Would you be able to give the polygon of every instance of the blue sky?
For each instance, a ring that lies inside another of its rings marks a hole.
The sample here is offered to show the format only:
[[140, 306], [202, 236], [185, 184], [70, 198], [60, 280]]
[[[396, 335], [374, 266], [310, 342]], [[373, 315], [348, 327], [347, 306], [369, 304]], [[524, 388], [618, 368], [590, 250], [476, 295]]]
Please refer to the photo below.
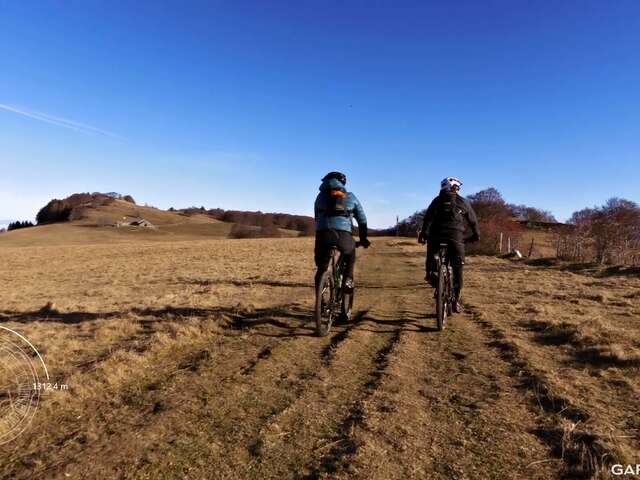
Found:
[[81, 191], [118, 191], [160, 208], [198, 206], [311, 214], [320, 177], [329, 170], [346, 171], [350, 189], [361, 199], [372, 227], [386, 226], [424, 206], [437, 192], [440, 178], [450, 175], [460, 176], [466, 194], [494, 185], [507, 200], [550, 210], [564, 220], [575, 210], [601, 203], [613, 195], [640, 201], [640, 3], [634, 0], [598, 1], [319, 2], [230, 2], [0, 1], [0, 218], [28, 219], [49, 199]]

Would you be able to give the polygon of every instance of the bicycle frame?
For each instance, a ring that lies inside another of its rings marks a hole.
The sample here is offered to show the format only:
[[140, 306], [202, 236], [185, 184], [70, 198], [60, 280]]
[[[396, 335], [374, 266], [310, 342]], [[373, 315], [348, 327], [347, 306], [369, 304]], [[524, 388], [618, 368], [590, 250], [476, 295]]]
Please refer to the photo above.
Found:
[[453, 301], [452, 274], [452, 270], [449, 259], [448, 251], [448, 247], [446, 243], [440, 243], [437, 255], [434, 256], [436, 261], [438, 280], [435, 293], [437, 316], [437, 324], [438, 330], [443, 330], [445, 327], [447, 316], [452, 315]]
[[336, 295], [332, 295], [333, 299], [332, 306], [332, 310], [335, 315], [339, 314], [344, 293], [342, 288], [344, 264], [344, 259], [342, 253], [339, 252], [337, 248], [333, 248], [331, 255], [331, 270], [334, 280], [334, 287]]
[[[344, 273], [346, 266], [345, 258], [336, 247], [331, 249], [330, 257], [330, 261], [327, 268], [321, 277], [320, 284], [316, 286], [316, 331], [319, 336], [324, 336], [328, 334], [335, 319], [341, 317], [350, 322], [354, 295], [352, 291], [346, 293], [343, 287]], [[328, 293], [328, 298], [324, 298], [326, 293]], [[359, 246], [357, 241], [356, 246]]]

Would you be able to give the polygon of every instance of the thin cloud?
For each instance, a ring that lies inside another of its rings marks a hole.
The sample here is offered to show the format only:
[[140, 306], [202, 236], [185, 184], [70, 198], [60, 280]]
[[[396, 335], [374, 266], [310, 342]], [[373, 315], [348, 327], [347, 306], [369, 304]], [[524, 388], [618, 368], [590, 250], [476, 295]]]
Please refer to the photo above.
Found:
[[31, 111], [23, 108], [19, 108], [9, 105], [0, 103], [0, 109], [24, 116], [54, 125], [73, 130], [85, 133], [96, 133], [116, 139], [125, 140], [122, 136], [109, 131], [71, 120], [35, 111]]

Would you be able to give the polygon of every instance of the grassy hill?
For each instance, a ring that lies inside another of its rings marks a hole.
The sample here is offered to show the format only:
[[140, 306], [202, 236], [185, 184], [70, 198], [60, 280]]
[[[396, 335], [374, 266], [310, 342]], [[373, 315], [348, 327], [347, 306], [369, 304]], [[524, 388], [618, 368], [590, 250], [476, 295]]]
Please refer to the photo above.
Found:
[[[114, 198], [109, 204], [84, 207], [81, 212], [75, 214], [80, 219], [63, 222], [47, 224], [8, 232], [0, 235], [0, 246], [32, 246], [75, 245], [119, 242], [158, 241], [179, 241], [229, 237], [234, 227], [234, 223], [220, 221], [203, 214], [187, 214], [162, 210], [154, 207], [142, 206]], [[117, 222], [134, 218], [143, 218], [151, 223], [154, 228], [126, 226], [115, 227]], [[300, 235], [297, 231], [278, 229], [280, 236], [293, 237]], [[243, 230], [259, 232], [261, 227], [243, 226]]]

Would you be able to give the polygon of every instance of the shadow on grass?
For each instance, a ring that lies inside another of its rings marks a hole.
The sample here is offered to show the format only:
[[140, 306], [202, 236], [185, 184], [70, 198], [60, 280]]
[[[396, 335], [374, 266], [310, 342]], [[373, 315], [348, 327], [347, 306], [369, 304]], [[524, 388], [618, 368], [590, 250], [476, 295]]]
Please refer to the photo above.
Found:
[[286, 305], [281, 306], [246, 310], [228, 307], [205, 308], [168, 306], [161, 308], [130, 309], [125, 311], [103, 312], [61, 312], [50, 309], [23, 312], [13, 311], [0, 311], [0, 323], [11, 322], [27, 323], [40, 321], [70, 324], [75, 324], [100, 320], [122, 318], [132, 314], [144, 318], [138, 321], [144, 324], [149, 322], [149, 316], [156, 321], [169, 320], [178, 320], [182, 318], [214, 318], [221, 321], [223, 328], [237, 330], [265, 325], [276, 327], [285, 331], [281, 336], [287, 336], [287, 332], [292, 335], [295, 330], [297, 335], [309, 335], [309, 333], [299, 332], [300, 327], [313, 318], [311, 309], [304, 309], [297, 305]]
[[603, 278], [615, 276], [640, 276], [640, 266], [632, 266], [618, 265], [606, 267], [596, 262], [569, 262], [563, 261], [554, 257], [546, 257], [527, 260], [524, 263], [531, 266], [551, 268], [555, 268], [562, 271], [567, 271], [575, 273], [582, 273], [591, 275], [595, 277]]
[[576, 326], [566, 322], [562, 322], [555, 324], [551, 322], [535, 320], [520, 321], [520, 325], [534, 333], [534, 340], [543, 345], [547, 345], [558, 346], [575, 342], [578, 336], [578, 330]]
[[[222, 327], [228, 330], [252, 330], [253, 334], [264, 336], [277, 337], [315, 336], [314, 312], [311, 306], [307, 308], [294, 304], [281, 306], [252, 309], [239, 309], [232, 307], [205, 308], [168, 306], [161, 308], [149, 308], [107, 312], [60, 312], [56, 310], [46, 309], [31, 311], [0, 311], [0, 323], [13, 322], [23, 323], [38, 322], [50, 322], [68, 324], [76, 324], [101, 320], [122, 319], [130, 315], [137, 315], [136, 321], [142, 324], [143, 328], [149, 328], [149, 323], [165, 321], [179, 321], [184, 318], [213, 318], [220, 321]], [[435, 315], [420, 315], [410, 312], [404, 312], [397, 316], [387, 318], [371, 316], [368, 310], [355, 312], [351, 322], [337, 322], [333, 325], [338, 329], [344, 327], [348, 329], [357, 328], [378, 333], [399, 329], [408, 331], [435, 332]], [[379, 328], [369, 328], [362, 326], [365, 322]], [[427, 324], [433, 320], [433, 326]]]
[[590, 366], [594, 368], [602, 369], [613, 368], [635, 368], [640, 367], [640, 356], [628, 354], [623, 350], [616, 350], [606, 346], [600, 346], [596, 345], [582, 348], [575, 351], [572, 356], [577, 363]]
[[182, 281], [184, 283], [202, 286], [223, 285], [229, 285], [242, 287], [247, 286], [249, 287], [259, 285], [277, 287], [306, 288], [313, 289], [314, 287], [313, 283], [292, 282], [272, 280], [258, 279], [229, 280], [219, 279], [187, 279]]
[[593, 339], [589, 340], [583, 338], [580, 333], [579, 326], [566, 322], [555, 323], [535, 320], [521, 321], [522, 326], [534, 332], [534, 340], [542, 345], [553, 346], [560, 346], [567, 345], [571, 347], [566, 352], [570, 359], [567, 364], [575, 368], [582, 368], [586, 366], [596, 369], [619, 368], [635, 368], [640, 367], [640, 357], [635, 352], [630, 352], [619, 346], [614, 346], [603, 343], [595, 343]]
[[[302, 288], [314, 289], [314, 284], [311, 282], [306, 283], [302, 282], [296, 282], [260, 279], [227, 280], [221, 279], [185, 279], [183, 283], [202, 286], [223, 285], [229, 285], [241, 287], [248, 287], [260, 285], [275, 287]], [[393, 285], [361, 283], [357, 283], [357, 289], [391, 289], [395, 290], [410, 289], [426, 286], [425, 282], [412, 283]]]
[[524, 262], [526, 265], [542, 267], [551, 267], [557, 265], [559, 261], [554, 257], [542, 257], [544, 258], [529, 259]]
[[640, 266], [612, 266], [606, 268], [600, 272], [597, 276], [601, 277], [620, 276], [640, 276]]

